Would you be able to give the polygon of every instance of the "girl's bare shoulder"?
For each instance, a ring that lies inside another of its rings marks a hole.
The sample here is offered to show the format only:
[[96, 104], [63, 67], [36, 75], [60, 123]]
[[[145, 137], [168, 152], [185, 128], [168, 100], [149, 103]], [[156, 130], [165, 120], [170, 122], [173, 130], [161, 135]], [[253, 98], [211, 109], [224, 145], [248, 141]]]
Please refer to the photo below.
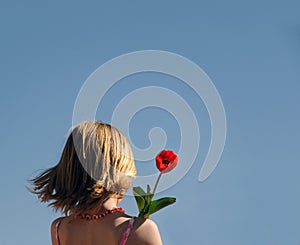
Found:
[[59, 223], [64, 217], [60, 217], [58, 218], [57, 218], [52, 222], [50, 228], [51, 226], [51, 236], [52, 244], [55, 245], [57, 244], [56, 237], [56, 229], [58, 228], [56, 228]]
[[128, 244], [138, 244], [161, 245], [162, 243], [159, 230], [155, 222], [149, 219], [139, 218], [135, 218], [135, 221], [132, 233], [128, 240]]
[[60, 217], [56, 218], [56, 219], [52, 221], [51, 226], [51, 231], [54, 230], [56, 230], [56, 226], [66, 217]]

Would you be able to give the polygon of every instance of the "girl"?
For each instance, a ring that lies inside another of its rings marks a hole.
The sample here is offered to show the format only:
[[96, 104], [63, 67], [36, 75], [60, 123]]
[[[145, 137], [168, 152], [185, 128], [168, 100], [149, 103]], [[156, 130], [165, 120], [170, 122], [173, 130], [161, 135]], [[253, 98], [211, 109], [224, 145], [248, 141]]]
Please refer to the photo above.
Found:
[[53, 245], [112, 245], [121, 244], [136, 245], [148, 244], [158, 245], [162, 244], [159, 231], [155, 223], [148, 219], [136, 218], [125, 214], [123, 209], [118, 206], [130, 184], [131, 178], [137, 175], [131, 148], [124, 135], [114, 127], [104, 123], [93, 121], [81, 123], [73, 129], [66, 142], [60, 160], [57, 165], [43, 172], [31, 181], [33, 185], [32, 192], [38, 195], [42, 202], [48, 202], [56, 211], [60, 210], [65, 215], [53, 221], [51, 225], [51, 236]]

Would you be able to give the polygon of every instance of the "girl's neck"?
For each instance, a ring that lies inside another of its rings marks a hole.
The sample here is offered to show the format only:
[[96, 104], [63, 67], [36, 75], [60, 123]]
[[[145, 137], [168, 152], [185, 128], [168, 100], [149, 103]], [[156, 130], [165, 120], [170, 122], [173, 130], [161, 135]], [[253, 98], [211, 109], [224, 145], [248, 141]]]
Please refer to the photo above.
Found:
[[111, 210], [117, 207], [118, 207], [119, 203], [120, 203], [120, 199], [112, 198], [110, 198], [102, 204], [99, 208], [91, 210], [87, 210], [86, 214], [90, 214], [90, 215], [102, 213], [108, 210]]

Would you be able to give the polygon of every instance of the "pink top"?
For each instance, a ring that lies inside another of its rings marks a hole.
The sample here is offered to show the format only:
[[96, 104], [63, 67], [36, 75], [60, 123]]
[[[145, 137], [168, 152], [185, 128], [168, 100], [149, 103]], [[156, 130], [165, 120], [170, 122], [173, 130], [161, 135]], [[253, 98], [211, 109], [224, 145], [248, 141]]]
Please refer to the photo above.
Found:
[[[129, 236], [135, 220], [134, 217], [132, 217], [129, 222], [127, 226], [120, 242], [119, 245], [125, 245], [127, 240]], [[58, 231], [59, 227], [61, 223], [61, 221], [64, 217], [60, 219], [59, 220], [56, 224], [56, 234], [55, 232], [56, 238], [58, 245], [60, 245], [60, 241]]]

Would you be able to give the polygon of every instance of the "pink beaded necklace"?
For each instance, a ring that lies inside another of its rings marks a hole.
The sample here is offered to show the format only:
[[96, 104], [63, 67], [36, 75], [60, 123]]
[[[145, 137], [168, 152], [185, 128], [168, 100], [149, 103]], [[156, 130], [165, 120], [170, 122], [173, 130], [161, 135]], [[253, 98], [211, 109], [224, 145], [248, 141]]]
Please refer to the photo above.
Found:
[[116, 207], [110, 210], [107, 210], [104, 212], [100, 214], [88, 215], [90, 214], [78, 214], [77, 216], [81, 218], [81, 219], [92, 220], [97, 220], [103, 218], [108, 215], [115, 212], [119, 212], [123, 213], [125, 212], [123, 208], [119, 207]]

